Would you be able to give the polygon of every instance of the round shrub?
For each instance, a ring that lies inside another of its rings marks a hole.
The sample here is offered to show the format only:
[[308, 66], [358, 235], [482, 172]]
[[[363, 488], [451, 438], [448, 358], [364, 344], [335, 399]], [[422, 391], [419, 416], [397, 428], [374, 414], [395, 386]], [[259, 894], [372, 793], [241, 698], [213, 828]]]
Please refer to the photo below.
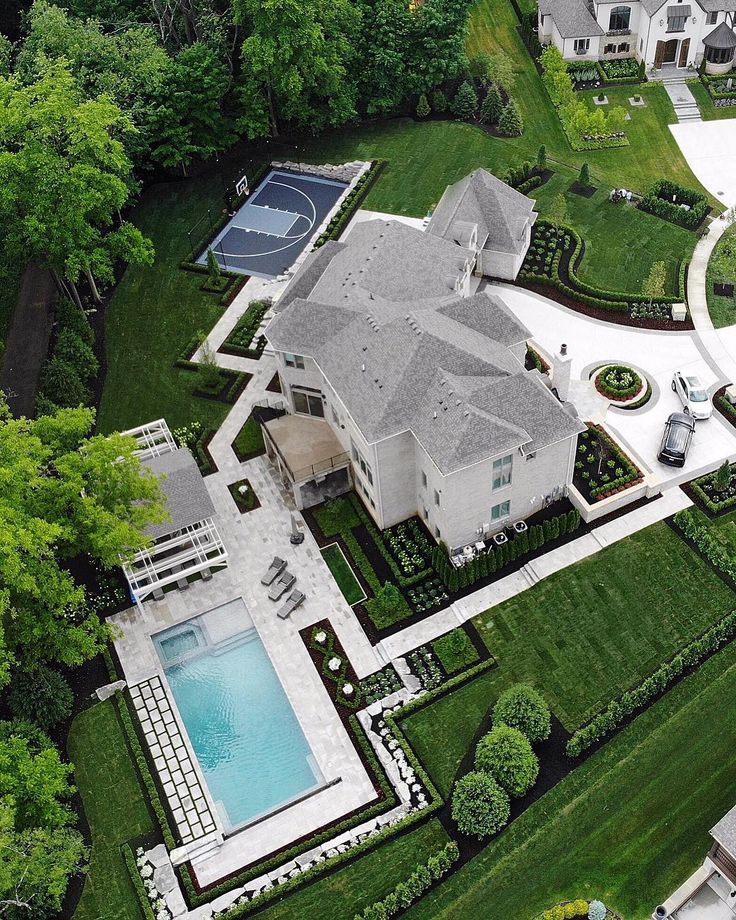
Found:
[[456, 785], [452, 797], [452, 817], [462, 833], [482, 838], [496, 833], [507, 824], [510, 814], [510, 803], [508, 795], [492, 777], [482, 772], [470, 772], [460, 779]]
[[604, 904], [598, 900], [594, 900], [590, 902], [588, 910], [588, 916], [589, 920], [605, 920], [607, 910]]
[[88, 405], [91, 400], [91, 394], [72, 365], [58, 357], [53, 357], [45, 366], [41, 376], [40, 391], [42, 396], [60, 406], [73, 408], [82, 405]]
[[68, 683], [60, 673], [43, 665], [37, 665], [32, 671], [16, 671], [10, 686], [8, 701], [11, 712], [16, 719], [32, 723], [45, 731], [70, 715], [73, 703], [73, 693]]
[[475, 763], [476, 769], [489, 774], [503, 787], [510, 796], [517, 797], [524, 795], [535, 783], [539, 772], [539, 763], [526, 736], [520, 730], [500, 723], [481, 739], [476, 748]]
[[540, 694], [531, 686], [524, 684], [517, 684], [505, 691], [498, 699], [493, 710], [493, 721], [495, 725], [504, 724], [519, 730], [533, 743], [548, 738], [551, 732], [551, 720], [549, 708]]
[[597, 389], [603, 394], [615, 400], [624, 400], [629, 399], [639, 393], [643, 385], [640, 375], [631, 368], [623, 365], [609, 365], [601, 370], [597, 375], [595, 381]]
[[62, 329], [58, 336], [54, 352], [56, 357], [66, 362], [75, 369], [81, 380], [88, 381], [98, 373], [99, 364], [90, 345], [85, 341], [74, 331], [70, 329]]

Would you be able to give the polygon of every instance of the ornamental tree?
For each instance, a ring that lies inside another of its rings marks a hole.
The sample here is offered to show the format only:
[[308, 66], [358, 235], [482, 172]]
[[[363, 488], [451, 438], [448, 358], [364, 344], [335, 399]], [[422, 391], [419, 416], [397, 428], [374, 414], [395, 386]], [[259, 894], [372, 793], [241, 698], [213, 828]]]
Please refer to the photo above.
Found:
[[539, 772], [539, 763], [526, 736], [517, 729], [501, 724], [496, 726], [480, 740], [476, 748], [475, 761], [476, 769], [489, 774], [513, 797], [523, 796], [534, 784]]
[[425, 94], [421, 94], [416, 108], [416, 113], [417, 117], [424, 119], [430, 114], [431, 110], [429, 103]]
[[470, 772], [460, 779], [453, 790], [451, 811], [453, 819], [462, 833], [480, 838], [487, 837], [501, 830], [508, 821], [510, 814], [510, 804], [508, 795], [492, 777], [483, 772]]
[[519, 730], [525, 735], [530, 742], [542, 741], [549, 737], [551, 730], [551, 717], [549, 708], [540, 694], [530, 685], [520, 683], [509, 688], [500, 695], [493, 709], [493, 725], [506, 725]]

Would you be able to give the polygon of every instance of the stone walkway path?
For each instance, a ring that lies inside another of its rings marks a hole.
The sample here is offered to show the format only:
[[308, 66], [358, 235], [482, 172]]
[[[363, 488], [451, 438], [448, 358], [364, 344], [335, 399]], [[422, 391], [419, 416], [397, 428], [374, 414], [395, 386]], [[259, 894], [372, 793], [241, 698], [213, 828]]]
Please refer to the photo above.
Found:
[[698, 105], [692, 93], [684, 80], [685, 79], [674, 81], [662, 81], [665, 89], [672, 102], [679, 122], [702, 122], [702, 117]]

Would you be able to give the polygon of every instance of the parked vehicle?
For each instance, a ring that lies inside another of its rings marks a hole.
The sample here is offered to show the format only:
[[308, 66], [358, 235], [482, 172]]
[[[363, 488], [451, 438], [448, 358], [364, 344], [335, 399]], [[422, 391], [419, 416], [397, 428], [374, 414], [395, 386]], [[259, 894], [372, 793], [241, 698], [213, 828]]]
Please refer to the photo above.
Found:
[[672, 387], [682, 403], [685, 413], [691, 415], [693, 419], [700, 420], [710, 418], [713, 410], [712, 401], [699, 377], [692, 375], [685, 375], [678, 371], [673, 375]]
[[682, 467], [685, 463], [695, 429], [695, 422], [692, 416], [682, 413], [672, 413], [666, 421], [658, 456], [660, 462], [671, 466]]

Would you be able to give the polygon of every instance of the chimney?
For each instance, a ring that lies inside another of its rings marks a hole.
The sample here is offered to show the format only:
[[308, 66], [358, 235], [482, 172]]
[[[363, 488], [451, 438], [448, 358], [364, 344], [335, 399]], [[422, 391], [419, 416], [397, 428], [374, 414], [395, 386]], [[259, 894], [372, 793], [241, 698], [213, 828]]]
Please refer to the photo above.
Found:
[[559, 399], [564, 402], [569, 399], [572, 357], [568, 354], [567, 343], [562, 343], [558, 352], [553, 356], [552, 385], [557, 391]]

